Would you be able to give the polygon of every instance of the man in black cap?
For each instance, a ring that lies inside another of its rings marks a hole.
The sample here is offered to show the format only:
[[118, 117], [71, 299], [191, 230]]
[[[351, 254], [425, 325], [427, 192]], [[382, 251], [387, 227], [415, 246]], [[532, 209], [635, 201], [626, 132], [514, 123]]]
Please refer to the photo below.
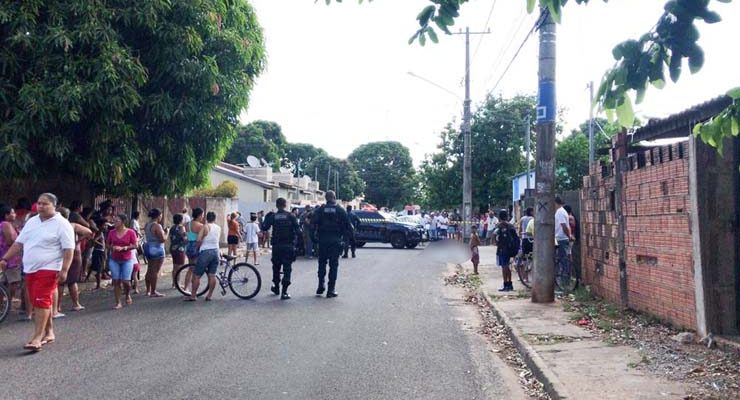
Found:
[[[292, 213], [285, 211], [287, 203], [284, 198], [278, 198], [276, 202], [276, 206], [279, 210], [275, 213], [271, 212], [267, 214], [261, 227], [262, 231], [267, 231], [272, 227], [273, 229], [271, 242], [272, 246], [273, 285], [270, 290], [276, 295], [281, 293], [281, 300], [291, 299], [287, 289], [291, 282], [292, 263], [296, 260], [295, 247], [296, 241], [301, 232], [297, 219]], [[282, 292], [280, 292], [281, 279], [280, 278], [281, 266], [283, 271], [282, 286]]]
[[339, 258], [343, 249], [343, 238], [348, 238], [352, 235], [353, 229], [345, 209], [336, 204], [336, 194], [332, 191], [326, 191], [326, 203], [314, 211], [311, 223], [312, 232], [319, 244], [318, 275], [318, 286], [316, 294], [321, 295], [325, 290], [324, 281], [326, 274], [326, 266], [328, 261], [329, 267], [328, 290], [326, 297], [330, 298], [338, 296], [335, 288], [339, 264]]

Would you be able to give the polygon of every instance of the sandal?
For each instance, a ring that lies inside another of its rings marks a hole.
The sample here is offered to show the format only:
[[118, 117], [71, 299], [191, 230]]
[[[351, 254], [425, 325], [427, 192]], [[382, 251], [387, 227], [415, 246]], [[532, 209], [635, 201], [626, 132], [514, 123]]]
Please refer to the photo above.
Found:
[[191, 297], [186, 297], [188, 298], [183, 299], [183, 301], [188, 302], [194, 302], [198, 300]]
[[41, 344], [37, 345], [34, 345], [30, 342], [23, 346], [23, 349], [32, 351], [33, 352], [38, 352], [42, 350], [42, 346]]
[[47, 338], [49, 337], [42, 339], [41, 344], [42, 345], [51, 344], [55, 342], [55, 338], [53, 337]]
[[206, 301], [211, 301], [211, 298], [210, 297], [206, 297], [205, 300]]
[[73, 307], [72, 310], [75, 311], [80, 311], [85, 310], [85, 307], [81, 305], [79, 306]]

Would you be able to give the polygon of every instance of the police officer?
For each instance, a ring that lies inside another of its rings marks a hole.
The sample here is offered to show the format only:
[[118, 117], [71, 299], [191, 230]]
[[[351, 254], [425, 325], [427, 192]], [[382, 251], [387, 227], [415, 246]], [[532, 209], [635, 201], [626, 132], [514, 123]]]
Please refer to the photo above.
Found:
[[[281, 300], [291, 299], [287, 289], [291, 283], [292, 264], [296, 258], [295, 246], [298, 236], [301, 232], [297, 219], [292, 213], [285, 211], [287, 201], [283, 198], [278, 198], [276, 202], [276, 206], [279, 210], [275, 213], [270, 212], [266, 215], [261, 228], [264, 231], [268, 231], [272, 226], [273, 230], [271, 242], [272, 246], [273, 285], [270, 290], [276, 295], [281, 293]], [[283, 271], [282, 286], [282, 292], [280, 292], [280, 276], [281, 266]]]
[[352, 233], [352, 226], [344, 208], [336, 204], [336, 194], [332, 191], [327, 191], [325, 196], [326, 200], [326, 204], [315, 210], [311, 222], [312, 232], [319, 244], [318, 275], [318, 287], [316, 292], [317, 296], [323, 294], [325, 290], [324, 281], [326, 274], [326, 266], [328, 261], [329, 266], [328, 291], [326, 297], [330, 298], [338, 296], [335, 287], [338, 271], [339, 263], [338, 259], [343, 249], [343, 238], [349, 238]]
[[356, 242], [355, 237], [353, 233], [358, 227], [360, 222], [358, 217], [352, 213], [352, 206], [348, 205], [346, 211], [353, 229], [352, 234], [348, 235], [350, 237], [346, 237], [344, 241], [344, 252], [342, 258], [348, 258], [348, 253], [351, 247], [352, 258], [356, 258]]

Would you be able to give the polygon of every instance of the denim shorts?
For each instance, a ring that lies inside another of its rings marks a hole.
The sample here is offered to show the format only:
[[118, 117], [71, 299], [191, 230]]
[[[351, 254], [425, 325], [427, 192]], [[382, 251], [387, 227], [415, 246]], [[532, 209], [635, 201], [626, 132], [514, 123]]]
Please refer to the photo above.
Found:
[[195, 241], [189, 241], [186, 248], [186, 253], [187, 257], [192, 259], [198, 257], [198, 253], [197, 242]]
[[209, 250], [204, 250], [199, 253], [196, 264], [194, 274], [199, 277], [206, 273], [212, 275], [216, 273], [219, 265], [219, 251], [215, 249]]
[[133, 272], [133, 268], [135, 261], [134, 259], [123, 261], [118, 261], [111, 258], [108, 264], [112, 280], [131, 280]]
[[152, 243], [144, 243], [144, 252], [147, 259], [159, 259], [165, 257], [165, 247], [163, 243], [150, 242]]
[[497, 255], [498, 265], [501, 267], [505, 267], [509, 266], [510, 262], [510, 258], [509, 256], [501, 255]]

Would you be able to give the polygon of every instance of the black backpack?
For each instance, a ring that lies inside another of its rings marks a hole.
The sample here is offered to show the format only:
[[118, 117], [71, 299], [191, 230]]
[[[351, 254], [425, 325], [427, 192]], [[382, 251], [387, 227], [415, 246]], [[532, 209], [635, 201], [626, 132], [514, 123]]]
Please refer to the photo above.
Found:
[[502, 256], [514, 257], [518, 254], [520, 247], [520, 240], [516, 231], [513, 225], [507, 223], [500, 226], [496, 240], [497, 246], [501, 251]]

